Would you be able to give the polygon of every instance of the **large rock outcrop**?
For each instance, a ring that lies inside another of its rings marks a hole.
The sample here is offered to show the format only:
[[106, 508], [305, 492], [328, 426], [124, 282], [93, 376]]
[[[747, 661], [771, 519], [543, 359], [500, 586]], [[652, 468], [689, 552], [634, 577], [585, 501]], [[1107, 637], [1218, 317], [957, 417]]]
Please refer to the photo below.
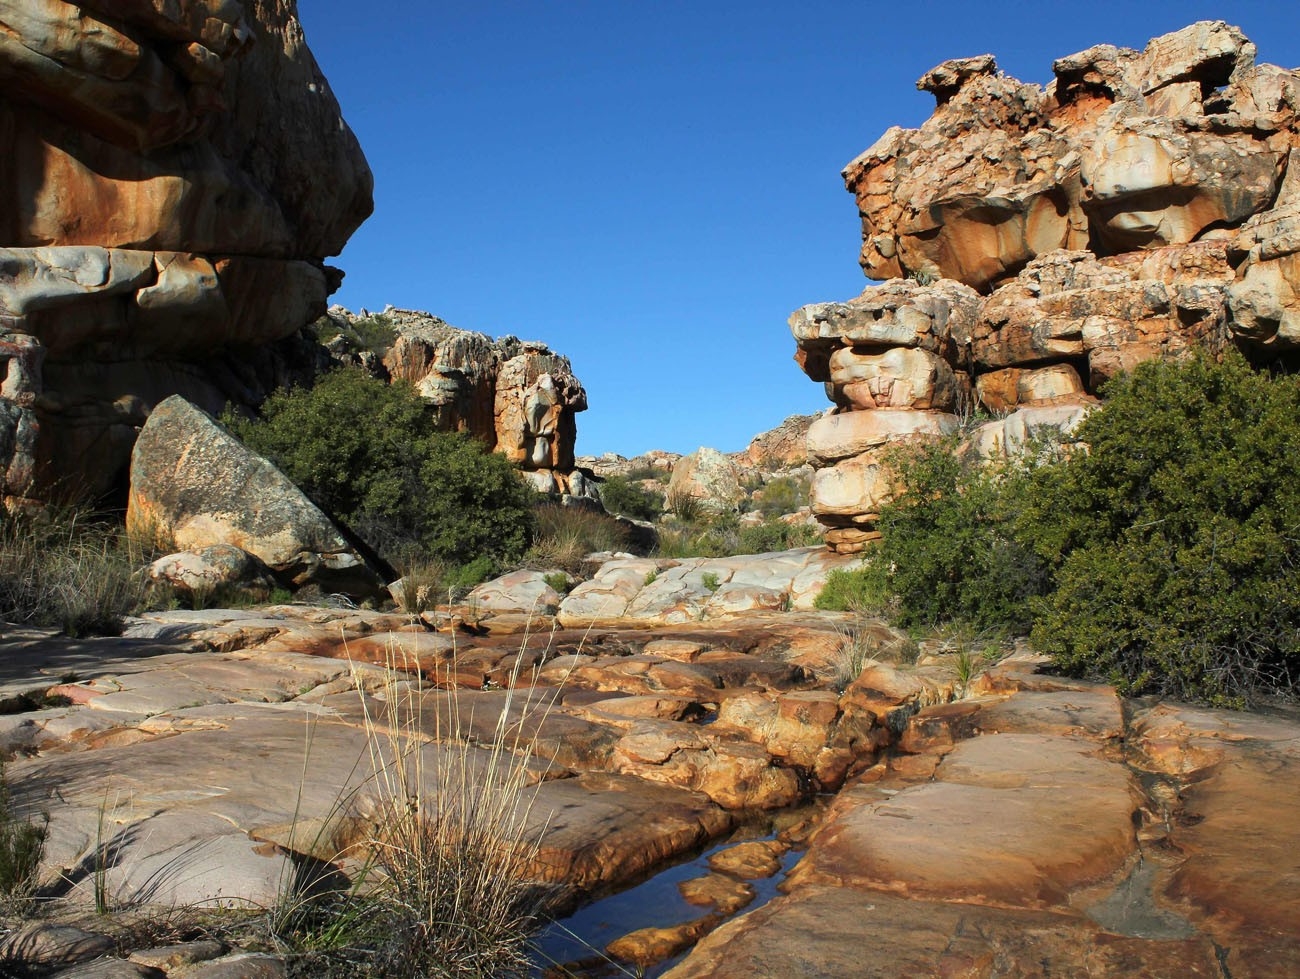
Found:
[[5, 495], [101, 494], [121, 486], [135, 433], [154, 404], [177, 392], [214, 411], [227, 401], [252, 404], [292, 372], [305, 355], [286, 339], [321, 314], [341, 275], [322, 261], [339, 250], [372, 208], [370, 170], [303, 38], [293, 0], [91, 0], [29, 0], [0, 7], [0, 129], [6, 150], [0, 160], [0, 489]]
[[869, 278], [891, 280], [847, 302], [806, 305], [789, 318], [802, 370], [825, 387], [836, 411], [809, 429], [809, 460], [821, 467], [814, 482], [813, 507], [836, 550], [860, 550], [875, 534], [876, 511], [892, 492], [883, 450], [899, 442], [951, 432], [961, 414], [977, 409], [1017, 415], [975, 438], [982, 455], [999, 454], [1036, 424], [1075, 425], [1103, 382], [1147, 359], [1180, 357], [1196, 345], [1237, 345], [1257, 360], [1289, 355], [1300, 341], [1300, 72], [1255, 62], [1256, 48], [1239, 30], [1221, 22], [1201, 22], [1151, 41], [1142, 52], [1102, 44], [1053, 62], [1055, 80], [1043, 89], [1002, 75], [990, 55], [945, 62], [921, 78], [917, 87], [935, 94], [937, 109], [918, 130], [892, 128], [842, 172], [863, 221], [862, 267]]
[[583, 472], [575, 468], [576, 414], [587, 409], [586, 391], [574, 374], [569, 359], [544, 344], [507, 335], [494, 339], [484, 334], [455, 327], [429, 313], [388, 307], [381, 313], [355, 315], [336, 305], [326, 315], [331, 328], [354, 334], [368, 322], [392, 337], [379, 351], [362, 351], [355, 359], [373, 373], [385, 379], [407, 382], [429, 403], [440, 430], [468, 432], [521, 468], [538, 492], [593, 497], [595, 492]]

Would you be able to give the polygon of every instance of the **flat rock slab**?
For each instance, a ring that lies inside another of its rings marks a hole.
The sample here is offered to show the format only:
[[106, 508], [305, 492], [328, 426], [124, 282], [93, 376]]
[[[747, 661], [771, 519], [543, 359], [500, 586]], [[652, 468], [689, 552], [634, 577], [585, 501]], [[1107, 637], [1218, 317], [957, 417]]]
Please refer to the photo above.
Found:
[[1170, 840], [1184, 858], [1173, 874], [1165, 895], [1175, 909], [1181, 911], [1225, 948], [1225, 965], [1232, 976], [1300, 975], [1300, 763], [1300, 724], [1226, 711], [1191, 710], [1178, 714], [1158, 711], [1142, 717], [1143, 742], [1156, 732], [1168, 737], [1172, 728], [1184, 728], [1191, 752], [1182, 756], [1216, 760], [1199, 768], [1181, 792], [1180, 809], [1173, 815]]
[[1212, 943], [1205, 939], [1154, 943], [1105, 934], [1095, 925], [1074, 915], [911, 900], [860, 889], [820, 885], [777, 899], [723, 926], [704, 938], [683, 963], [666, 973], [665, 979], [890, 979], [908, 976], [1128, 976], [1155, 979], [1221, 976]]
[[718, 558], [696, 558], [671, 561], [631, 558], [606, 562], [593, 578], [572, 590], [560, 604], [558, 619], [565, 628], [620, 625], [688, 623], [784, 608], [810, 610], [830, 571], [856, 563], [856, 558], [833, 554], [824, 548], [814, 547], [775, 553]]
[[978, 724], [982, 733], [1035, 733], [1066, 737], [1082, 737], [1100, 741], [1116, 741], [1123, 735], [1124, 723], [1120, 700], [1112, 688], [1099, 685], [1090, 689], [1024, 692], [1000, 702], [986, 704], [981, 709]]
[[[391, 800], [376, 777], [376, 765], [391, 764], [394, 747], [367, 733], [361, 708], [342, 712], [322, 703], [233, 703], [208, 705], [169, 713], [170, 736], [14, 762], [7, 772], [17, 805], [25, 811], [50, 813], [46, 873], [62, 875], [89, 902], [98, 885], [114, 904], [271, 905], [292, 877], [293, 866], [281, 846], [333, 860], [367, 834], [370, 822]], [[600, 775], [550, 779], [569, 773], [540, 758], [526, 762], [533, 788], [520, 794], [518, 811], [542, 842], [542, 872], [581, 889], [623, 879], [703, 843], [729, 828], [733, 819], [701, 794], [631, 778]], [[437, 799], [465, 773], [472, 783], [482, 781], [493, 764], [488, 748], [423, 743], [404, 756], [425, 799]]]
[[832, 809], [812, 851], [798, 870], [799, 877], [928, 898], [1018, 907], [1042, 908], [1063, 905], [1070, 891], [1113, 875], [1136, 850], [1132, 815], [1140, 802], [1127, 769], [1099, 758], [1089, 743], [1043, 735], [989, 735], [960, 743], [941, 762], [931, 782], [910, 787], [881, 799], [875, 787], [845, 791]]

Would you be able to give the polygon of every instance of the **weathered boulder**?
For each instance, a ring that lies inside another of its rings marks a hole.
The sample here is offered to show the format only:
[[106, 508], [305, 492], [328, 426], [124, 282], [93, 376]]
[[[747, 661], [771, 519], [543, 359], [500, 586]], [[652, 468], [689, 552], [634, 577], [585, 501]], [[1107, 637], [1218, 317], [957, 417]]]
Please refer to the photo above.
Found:
[[254, 556], [292, 586], [316, 583], [326, 590], [366, 597], [381, 592], [384, 580], [351, 545], [336, 526], [267, 460], [255, 455], [206, 414], [176, 395], [154, 408], [133, 449], [127, 516], [128, 531], [180, 548], [201, 548], [228, 543]]
[[156, 583], [164, 583], [184, 592], [193, 594], [212, 593], [227, 587], [242, 587], [269, 591], [274, 582], [264, 565], [252, 555], [231, 544], [219, 543], [193, 550], [170, 554], [155, 560], [148, 569], [149, 579]]
[[372, 177], [360, 150], [303, 39], [293, 0], [188, 0], [184, 3], [36, 0], [0, 10], [0, 126], [7, 148], [0, 165], [0, 355], [8, 368], [0, 415], [0, 466], [5, 494], [47, 495], [53, 488], [96, 496], [121, 489], [132, 441], [154, 404], [177, 392], [215, 412], [228, 400], [250, 405], [303, 367], [301, 348], [286, 340], [321, 313], [341, 274], [323, 264], [371, 211]]
[[956, 279], [984, 291], [1047, 251], [1091, 247], [1103, 254], [1196, 241], [1207, 229], [1235, 225], [1273, 205], [1288, 149], [1296, 144], [1294, 74], [1254, 64], [1255, 47], [1239, 31], [1221, 22], [1203, 22], [1153, 40], [1143, 52], [1101, 45], [1054, 62], [1055, 83], [1044, 90], [1000, 74], [991, 56], [943, 63], [917, 83], [937, 96], [933, 116], [917, 130], [892, 129], [844, 169], [845, 184], [856, 197], [863, 224], [862, 266], [870, 278], [896, 278], [910, 273]]
[[808, 427], [817, 419], [818, 415], [792, 415], [776, 427], [755, 436], [741, 455], [748, 466], [768, 471], [797, 468], [808, 462], [805, 442]]
[[808, 435], [808, 450], [810, 461], [824, 465], [864, 453], [888, 444], [918, 438], [939, 437], [956, 432], [958, 425], [957, 417], [948, 413], [902, 409], [882, 409], [846, 412], [825, 416], [811, 426]]
[[733, 511], [745, 494], [740, 484], [741, 474], [739, 468], [729, 457], [712, 448], [701, 447], [697, 451], [679, 459], [673, 468], [668, 486], [667, 495], [670, 505], [675, 498], [690, 498], [696, 500], [702, 508], [714, 512]]

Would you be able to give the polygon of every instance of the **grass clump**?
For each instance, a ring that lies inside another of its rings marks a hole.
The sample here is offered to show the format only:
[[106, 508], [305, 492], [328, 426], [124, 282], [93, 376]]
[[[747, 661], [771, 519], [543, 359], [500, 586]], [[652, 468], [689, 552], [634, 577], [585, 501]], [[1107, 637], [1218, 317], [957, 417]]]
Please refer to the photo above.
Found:
[[9, 785], [2, 764], [0, 764], [0, 909], [7, 913], [21, 913], [28, 908], [36, 892], [39, 870], [47, 835], [48, 815], [41, 821], [16, 813]]
[[60, 627], [70, 637], [120, 634], [124, 617], [137, 609], [145, 599], [146, 583], [139, 569], [146, 556], [144, 550], [125, 536], [119, 527], [86, 513], [51, 506], [39, 511], [20, 511], [12, 514], [0, 509], [0, 620], [29, 625]]
[[330, 874], [306, 875], [295, 882], [273, 920], [277, 938], [292, 952], [290, 975], [398, 979], [506, 979], [530, 975], [530, 937], [548, 906], [549, 889], [537, 880], [543, 825], [532, 817], [532, 742], [506, 721], [512, 705], [508, 694], [493, 736], [469, 740], [462, 735], [460, 709], [453, 690], [447, 712], [434, 709], [432, 718], [423, 716], [424, 693], [392, 662], [378, 700], [386, 705], [382, 717], [367, 707], [364, 716], [374, 810], [369, 834], [349, 851], [366, 854], [349, 887], [323, 886]]
[[814, 607], [821, 610], [834, 611], [850, 611], [868, 614], [880, 614], [885, 612], [889, 598], [879, 575], [870, 573], [868, 564], [854, 569], [835, 569], [830, 572], [823, 587], [814, 600]]
[[628, 545], [627, 533], [617, 520], [607, 514], [581, 506], [564, 506], [550, 502], [537, 505], [533, 513], [535, 528], [534, 542], [524, 557], [524, 566], [542, 569], [556, 568], [572, 573], [579, 572], [587, 555], [596, 552], [623, 550]]

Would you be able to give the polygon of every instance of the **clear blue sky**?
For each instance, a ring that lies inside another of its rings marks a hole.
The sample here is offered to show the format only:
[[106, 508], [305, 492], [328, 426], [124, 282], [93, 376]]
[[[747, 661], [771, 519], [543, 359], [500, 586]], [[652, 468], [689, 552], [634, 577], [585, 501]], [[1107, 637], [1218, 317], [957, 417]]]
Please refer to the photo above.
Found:
[[376, 179], [376, 211], [336, 261], [348, 276], [333, 300], [355, 310], [395, 306], [427, 310], [462, 328], [541, 340], [570, 357], [591, 404], [579, 418], [579, 453], [616, 452], [630, 456], [655, 447], [687, 453], [702, 444], [733, 451], [788, 415], [826, 408], [823, 392], [794, 366], [786, 317], [803, 303], [850, 298], [868, 284], [857, 265], [860, 225], [838, 171], [891, 125], [919, 126], [934, 102], [914, 88], [916, 78], [942, 60], [989, 52], [1003, 70], [1026, 81], [1047, 83], [1053, 59], [1101, 42], [1140, 47], [1151, 37], [1206, 18], [1239, 25], [1259, 47], [1259, 59], [1292, 68], [1300, 64], [1300, 8], [1293, 1], [1212, 3], [1188, 0], [1072, 4], [964, 2], [724, 2], [665, 0], [451, 0], [447, 2], [299, 0], [307, 37], [370, 161]]

